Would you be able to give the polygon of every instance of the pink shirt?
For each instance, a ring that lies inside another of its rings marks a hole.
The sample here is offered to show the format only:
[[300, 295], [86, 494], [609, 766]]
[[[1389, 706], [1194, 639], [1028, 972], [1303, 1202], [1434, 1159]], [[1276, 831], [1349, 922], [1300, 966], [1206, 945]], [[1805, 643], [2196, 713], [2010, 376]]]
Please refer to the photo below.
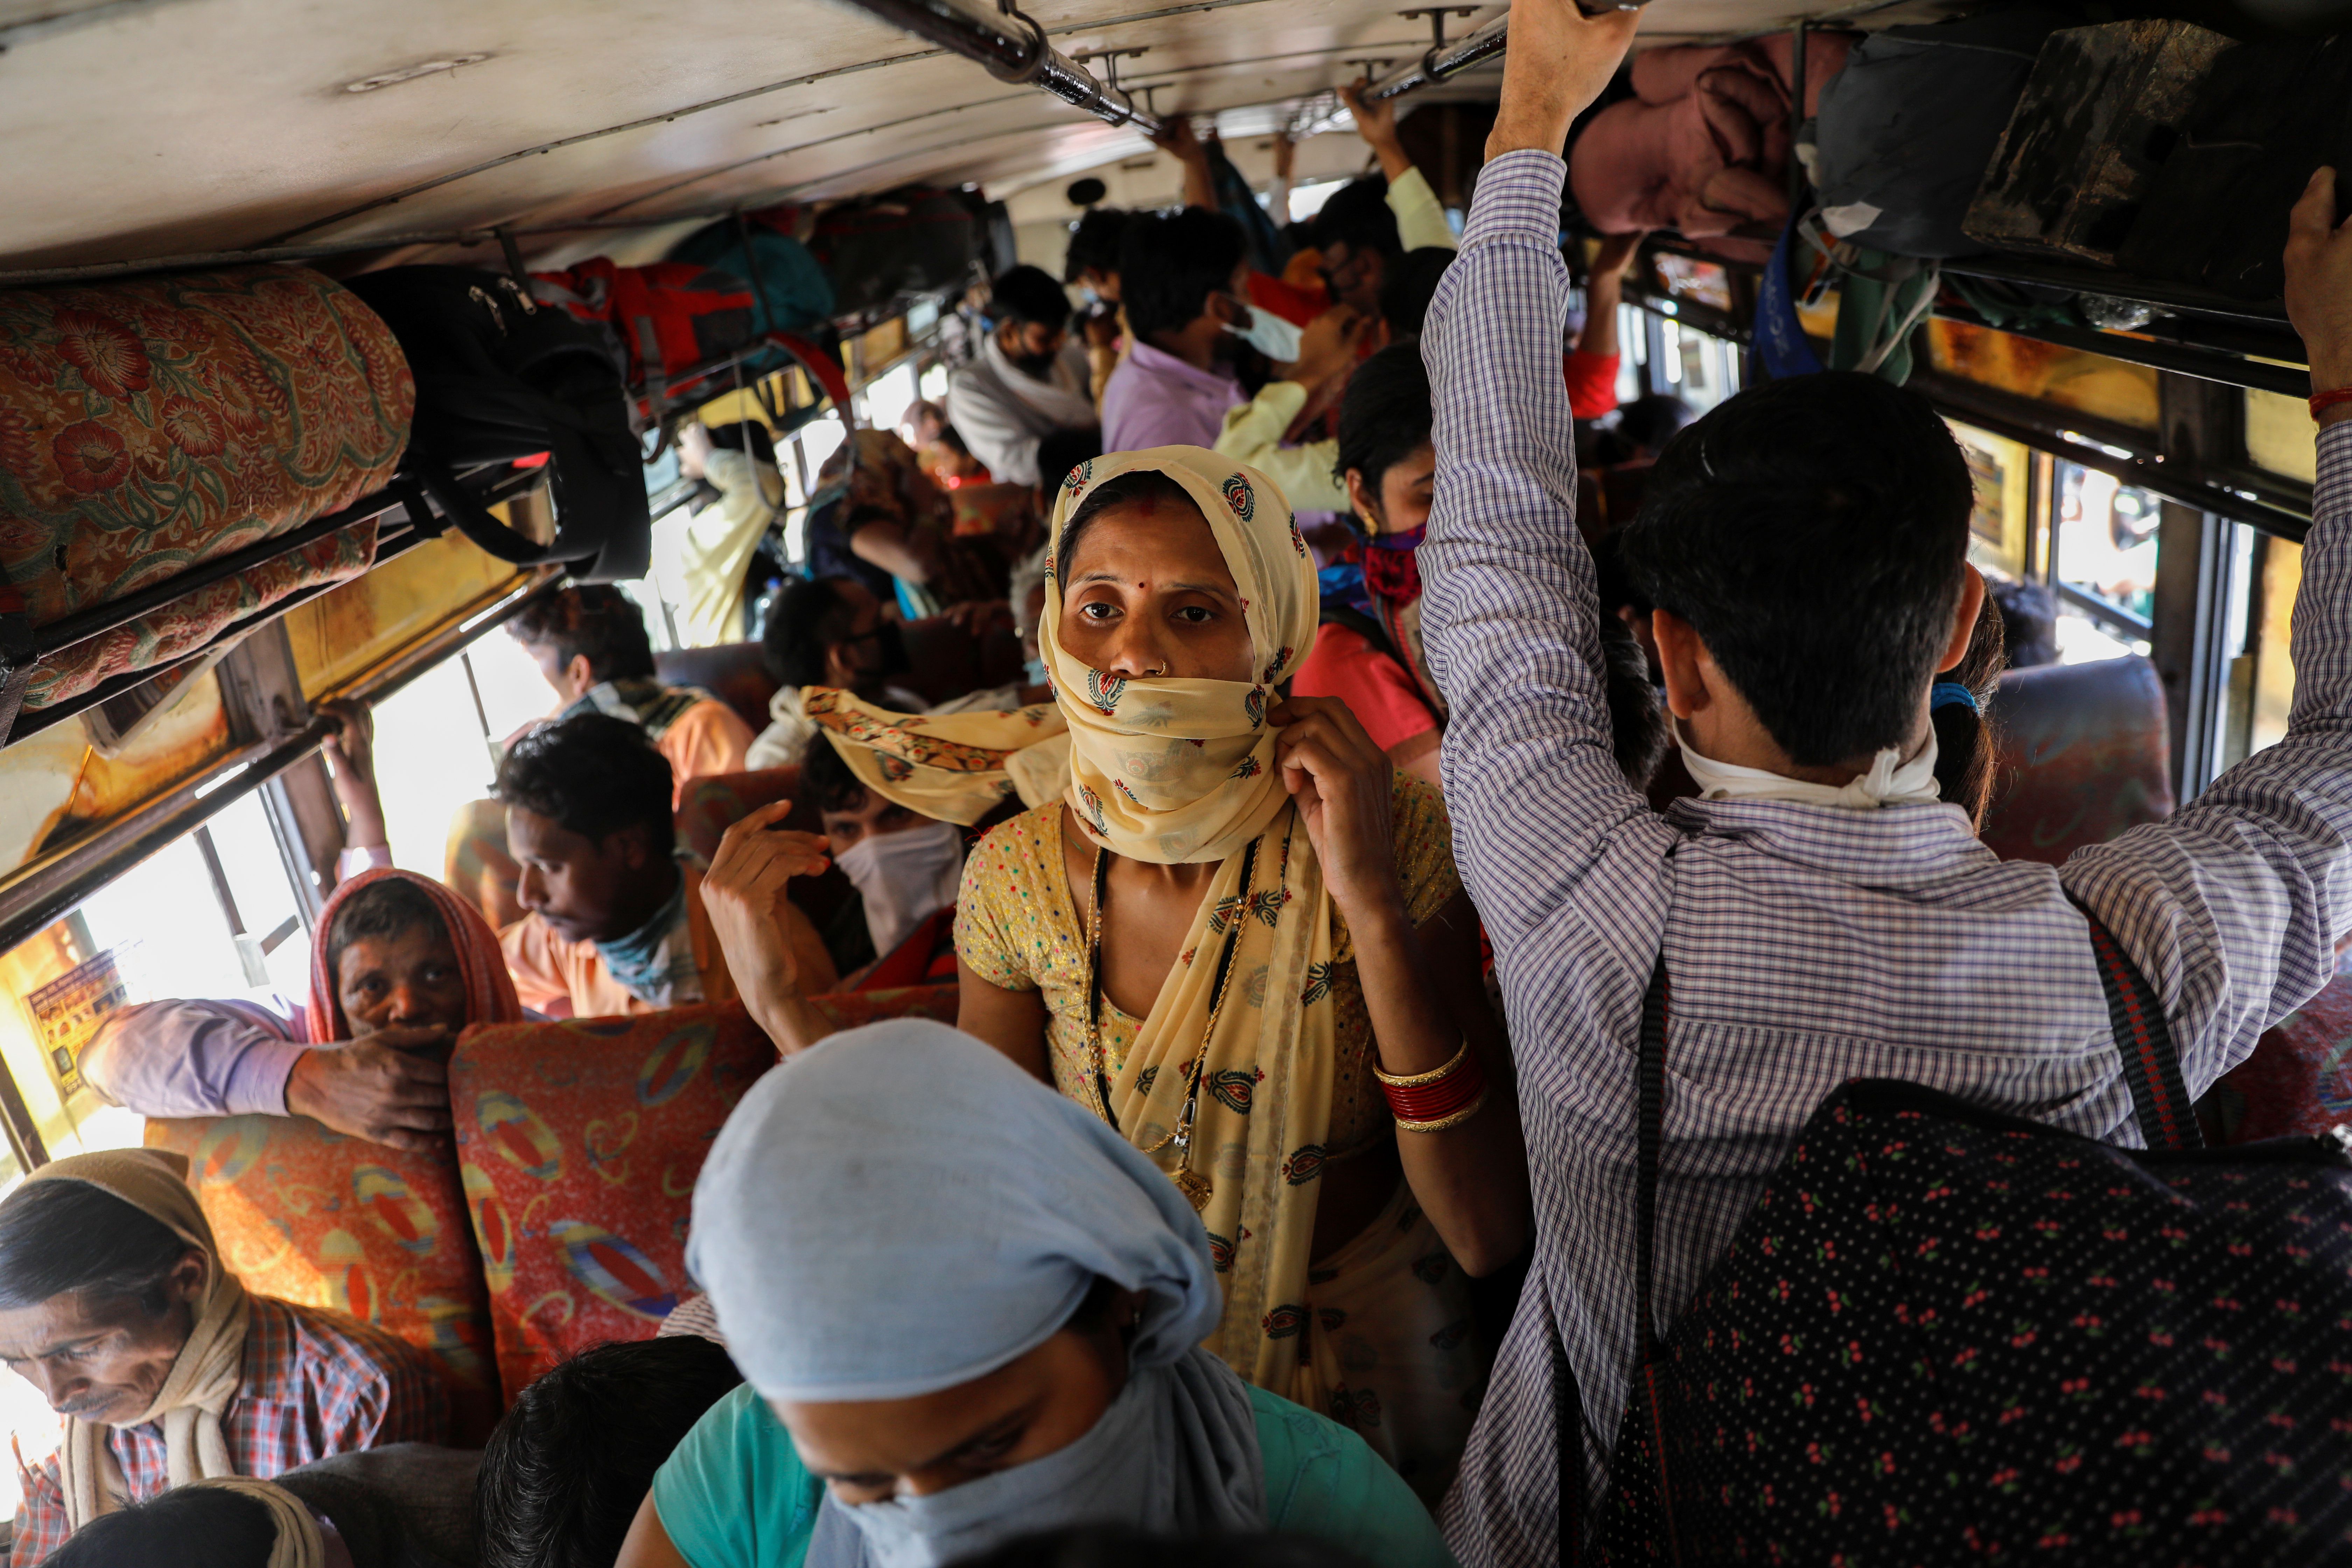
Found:
[[1394, 658], [1374, 647], [1360, 633], [1343, 626], [1328, 623], [1319, 627], [1309, 656], [1293, 678], [1292, 692], [1303, 697], [1335, 697], [1344, 700], [1376, 744], [1385, 752], [1437, 729], [1437, 721], [1409, 674]]
[[1102, 401], [1103, 442], [1106, 454], [1177, 445], [1212, 447], [1220, 435], [1225, 412], [1245, 401], [1237, 380], [1221, 366], [1203, 371], [1150, 344], [1139, 342], [1108, 381]]

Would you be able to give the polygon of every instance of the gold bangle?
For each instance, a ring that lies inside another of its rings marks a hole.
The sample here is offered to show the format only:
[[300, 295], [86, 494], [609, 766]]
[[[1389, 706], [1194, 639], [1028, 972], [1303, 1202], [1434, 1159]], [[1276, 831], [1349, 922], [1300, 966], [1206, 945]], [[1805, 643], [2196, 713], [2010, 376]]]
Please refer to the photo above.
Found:
[[1375, 1064], [1372, 1068], [1376, 1079], [1384, 1086], [1394, 1088], [1413, 1088], [1432, 1083], [1449, 1076], [1464, 1065], [1469, 1047], [1466, 1036], [1454, 1057], [1437, 1069], [1412, 1075], [1392, 1076], [1383, 1071]]
[[1396, 1126], [1402, 1131], [1419, 1132], [1436, 1132], [1449, 1130], [1464, 1123], [1477, 1114], [1487, 1101], [1490, 1089], [1482, 1088], [1477, 1097], [1466, 1107], [1442, 1119], [1418, 1121], [1397, 1118]]

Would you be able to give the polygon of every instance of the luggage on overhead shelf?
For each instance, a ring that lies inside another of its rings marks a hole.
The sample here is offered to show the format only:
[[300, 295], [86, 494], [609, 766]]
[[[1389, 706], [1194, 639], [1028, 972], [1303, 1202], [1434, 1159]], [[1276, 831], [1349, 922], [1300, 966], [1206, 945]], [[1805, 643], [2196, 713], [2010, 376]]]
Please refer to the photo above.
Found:
[[1594, 1542], [1601, 1562], [1920, 1562], [2022, 1556], [2223, 1565], [2323, 1561], [2352, 1528], [2352, 1137], [2341, 1132], [2203, 1151], [2159, 1001], [2103, 926], [2092, 921], [2091, 945], [2146, 1150], [2113, 1146], [1902, 1081], [1853, 1080], [1824, 1100], [1714, 1266], [1660, 1343], [1651, 1298], [1665, 1106], [1688, 1089], [1668, 1073], [1670, 994], [1662, 964], [1645, 1003], [1638, 1072], [1637, 1241], [1641, 1347]]
[[[2243, 300], [2271, 300], [2281, 297], [2288, 213], [2320, 164], [2352, 168], [2352, 32], [2325, 39], [2240, 45], [2215, 59], [2116, 259], [2131, 274], [2206, 287]], [[2352, 198], [2352, 181], [2338, 178], [2339, 219]]]
[[[582, 582], [614, 582], [642, 575], [650, 554], [650, 522], [639, 443], [631, 426], [623, 365], [607, 331], [536, 301], [510, 277], [479, 268], [414, 265], [359, 275], [347, 282], [392, 327], [416, 380], [416, 412], [401, 481], [419, 488], [475, 544], [516, 565], [563, 562]], [[461, 470], [546, 454], [557, 525], [555, 540], [543, 544], [502, 524], [457, 481]]]
[[674, 263], [690, 263], [737, 276], [747, 282], [753, 300], [753, 331], [803, 333], [822, 329], [835, 313], [835, 291], [822, 267], [802, 241], [763, 220], [761, 213], [742, 214], [741, 223], [724, 218], [698, 230], [670, 248], [667, 259]]
[[900, 295], [957, 287], [977, 270], [992, 276], [1014, 261], [990, 205], [977, 192], [918, 186], [833, 207], [819, 216], [807, 245], [832, 281], [837, 310], [846, 315], [883, 307]]
[[667, 384], [693, 369], [734, 353], [752, 342], [756, 307], [750, 286], [737, 275], [691, 262], [667, 261], [643, 267], [621, 267], [600, 256], [563, 271], [531, 274], [531, 293], [540, 303], [560, 307], [578, 321], [609, 327], [625, 356], [625, 374], [631, 388], [647, 388], [658, 405], [667, 404]]
[[266, 542], [348, 507], [391, 480], [409, 434], [415, 389], [394, 334], [350, 291], [310, 269], [255, 267], [101, 285], [0, 291], [0, 739], [20, 710], [54, 706], [115, 677], [179, 657], [303, 587], [357, 575], [373, 560], [374, 522], [353, 524], [183, 597], [128, 624], [31, 661], [39, 630], [150, 588], [207, 561]]
[[1814, 182], [1827, 230], [1833, 237], [1900, 257], [1934, 259], [1973, 254], [1986, 247], [1963, 231], [1963, 222], [2046, 37], [2069, 18], [2050, 11], [2021, 6], [1930, 25], [1894, 26], [1870, 36], [1850, 52], [1842, 71], [1822, 90], [1817, 121]]
[[2147, 197], [2210, 67], [2233, 40], [2183, 21], [2148, 19], [2061, 29], [2045, 40], [1963, 225], [1969, 237], [1993, 248], [2084, 258], [2110, 266]]

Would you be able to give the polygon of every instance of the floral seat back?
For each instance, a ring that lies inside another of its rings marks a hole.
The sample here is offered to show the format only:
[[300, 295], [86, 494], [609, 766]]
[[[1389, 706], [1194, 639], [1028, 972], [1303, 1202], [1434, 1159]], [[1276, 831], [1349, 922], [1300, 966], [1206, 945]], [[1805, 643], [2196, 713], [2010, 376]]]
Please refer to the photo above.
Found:
[[337, 1134], [305, 1118], [256, 1116], [149, 1121], [145, 1142], [186, 1155], [192, 1184], [221, 1247], [225, 1266], [253, 1292], [342, 1312], [387, 1331], [435, 1355], [447, 1376], [457, 1442], [472, 1446], [485, 1439], [500, 1408], [490, 1354], [489, 1301], [454, 1157], [411, 1153]]
[[[467, 1031], [450, 1064], [451, 1091], [462, 1177], [488, 1285], [499, 1380], [508, 1399], [565, 1357], [605, 1342], [651, 1338], [678, 1300], [694, 1290], [684, 1263], [693, 1188], [713, 1139], [748, 1088], [779, 1060], [774, 1048], [739, 1005], [684, 1008], [632, 1016], [489, 1026]], [[819, 1000], [845, 1028], [903, 1015], [954, 1018], [953, 985]]]

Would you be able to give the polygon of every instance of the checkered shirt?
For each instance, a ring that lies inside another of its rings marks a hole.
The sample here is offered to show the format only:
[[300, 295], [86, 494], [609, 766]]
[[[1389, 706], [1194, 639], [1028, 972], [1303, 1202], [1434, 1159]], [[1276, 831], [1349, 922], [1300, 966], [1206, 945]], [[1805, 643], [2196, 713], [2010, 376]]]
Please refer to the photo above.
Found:
[[[381, 1329], [333, 1313], [258, 1296], [252, 1298], [242, 1385], [222, 1425], [237, 1473], [265, 1479], [332, 1455], [407, 1441], [443, 1443], [448, 1439], [448, 1395], [440, 1375], [424, 1353]], [[56, 1457], [37, 1466], [16, 1521], [10, 1563], [16, 1568], [35, 1568], [70, 1534]], [[135, 1502], [147, 1500], [165, 1490], [166, 1447], [159, 1423], [116, 1430], [109, 1440]]]
[[2287, 737], [2235, 768], [2168, 821], [2077, 852], [2063, 868], [1999, 860], [1952, 805], [1852, 810], [1767, 801], [1679, 802], [1661, 816], [1627, 786], [1612, 756], [1591, 561], [1577, 532], [1571, 418], [1558, 353], [1570, 282], [1558, 246], [1562, 161], [1526, 150], [1495, 159], [1482, 174], [1461, 252], [1435, 296], [1423, 345], [1435, 395], [1436, 490], [1422, 562], [1429, 656], [1453, 712], [1443, 763], [1459, 861], [1496, 952], [1520, 1081], [1537, 1215], [1536, 1258], [1444, 1521], [1465, 1568], [1545, 1568], [1558, 1561], [1558, 1452], [1549, 1354], [1557, 1335], [1580, 1384], [1589, 1485], [1599, 1500], [1635, 1358], [1634, 1070], [1642, 997], [1662, 943], [1675, 986], [1656, 1277], [1660, 1332], [1689, 1300], [1819, 1101], [1849, 1078], [1899, 1078], [2121, 1143], [2138, 1141], [2076, 896], [2105, 921], [2164, 999], [2193, 1095], [2249, 1053], [2263, 1029], [2313, 995], [2333, 973], [2333, 941], [2352, 921], [2352, 425], [2322, 433], [2315, 512], [2294, 624], [2294, 700]]

